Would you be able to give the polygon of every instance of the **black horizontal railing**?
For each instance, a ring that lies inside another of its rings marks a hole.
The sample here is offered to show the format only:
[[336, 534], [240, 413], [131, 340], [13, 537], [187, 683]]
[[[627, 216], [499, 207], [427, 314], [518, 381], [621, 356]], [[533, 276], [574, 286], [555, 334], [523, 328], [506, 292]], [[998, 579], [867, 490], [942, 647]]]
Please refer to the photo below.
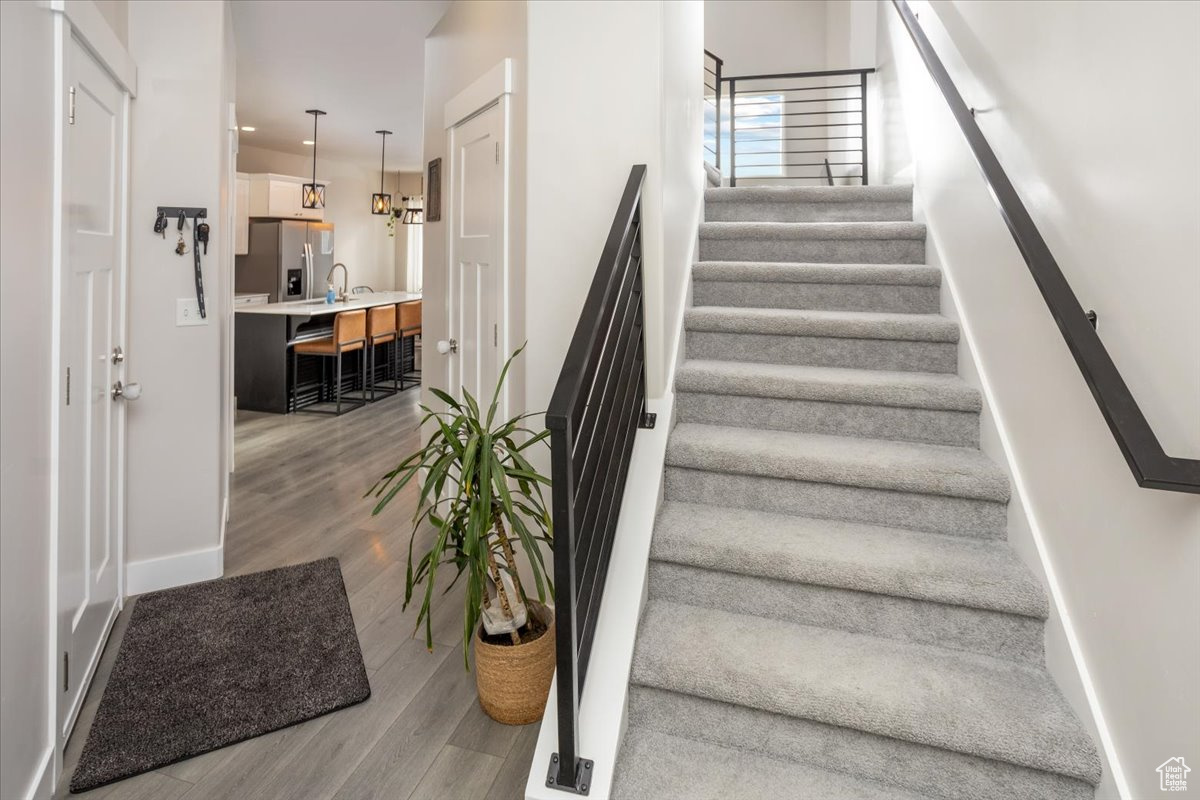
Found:
[[721, 122], [722, 78], [723, 60], [707, 50], [704, 50], [704, 73], [703, 77], [704, 93], [704, 123], [705, 127], [704, 146], [704, 160], [720, 172], [722, 164], [721, 152], [722, 136]]
[[1200, 493], [1200, 460], [1174, 457], [1167, 455], [1084, 310], [1015, 189], [975, 121], [972, 109], [965, 103], [906, 0], [892, 1], [933, 79], [944, 96], [973, 153], [991, 193], [1057, 325], [1139, 486], [1166, 490]]
[[716, 153], [720, 156], [723, 137], [728, 144], [729, 157], [722, 171], [729, 177], [729, 186], [750, 180], [760, 183], [782, 180], [832, 185], [834, 181], [851, 185], [868, 184], [867, 75], [875, 69], [853, 69], [720, 77], [716, 94]]
[[631, 170], [545, 417], [550, 432], [555, 585], [558, 746], [550, 765], [546, 786], [582, 794], [588, 794], [592, 762], [578, 756], [579, 701], [587, 671], [636, 430], [654, 425], [654, 415], [646, 413], [646, 389], [641, 214], [641, 192], [647, 166], [637, 164]]

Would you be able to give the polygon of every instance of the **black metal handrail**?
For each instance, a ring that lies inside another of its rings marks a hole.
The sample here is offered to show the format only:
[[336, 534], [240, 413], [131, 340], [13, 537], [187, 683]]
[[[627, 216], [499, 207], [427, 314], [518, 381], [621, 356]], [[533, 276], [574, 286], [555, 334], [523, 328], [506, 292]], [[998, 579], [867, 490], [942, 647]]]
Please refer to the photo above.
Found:
[[578, 713], [636, 430], [654, 427], [654, 415], [647, 414], [640, 197], [647, 166], [635, 164], [628, 179], [545, 417], [551, 443], [552, 511], [555, 536], [554, 555], [557, 678], [558, 750], [552, 757], [546, 785], [579, 794], [588, 794], [592, 762], [578, 757]]
[[[867, 185], [869, 177], [867, 99], [867, 75], [876, 70], [867, 68], [720, 77], [719, 83], [727, 84], [727, 90], [717, 92], [717, 150], [719, 155], [724, 116], [728, 116], [728, 139], [730, 152], [727, 167], [730, 186], [736, 186], [739, 178], [763, 181], [792, 180], [827, 183], [833, 178]], [[728, 97], [728, 111], [721, 109], [721, 97]]]
[[[719, 173], [721, 169], [721, 144], [722, 140], [721, 119], [722, 80], [723, 60], [708, 50], [704, 50], [704, 99], [706, 104], [712, 106], [713, 116], [714, 143], [712, 147], [704, 143], [705, 161], [712, 165]], [[707, 128], [708, 123], [706, 118], [705, 124]]]
[[1089, 319], [1012, 184], [932, 46], [906, 0], [892, 1], [937, 86], [941, 91], [971, 149], [1010, 232], [1136, 480], [1140, 487], [1187, 492], [1200, 493], [1200, 460], [1167, 455]]

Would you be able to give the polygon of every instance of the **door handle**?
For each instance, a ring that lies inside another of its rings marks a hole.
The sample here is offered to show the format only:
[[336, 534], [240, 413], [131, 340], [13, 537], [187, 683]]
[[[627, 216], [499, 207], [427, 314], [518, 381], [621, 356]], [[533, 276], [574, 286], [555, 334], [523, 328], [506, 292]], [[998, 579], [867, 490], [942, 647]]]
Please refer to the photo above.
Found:
[[114, 401], [122, 398], [131, 401], [137, 400], [142, 395], [142, 388], [139, 383], [134, 382], [126, 385], [119, 380], [113, 384], [111, 391], [112, 398]]
[[122, 363], [125, 359], [125, 356], [121, 347], [118, 344], [113, 350], [111, 360], [114, 365]]
[[305, 242], [305, 256], [307, 268], [307, 283], [305, 295], [307, 299], [313, 297], [314, 288], [313, 283], [315, 278], [311, 243]]
[[439, 340], [436, 345], [438, 352], [442, 354], [453, 353], [457, 353], [458, 348], [458, 344], [457, 340], [453, 338], [449, 340]]

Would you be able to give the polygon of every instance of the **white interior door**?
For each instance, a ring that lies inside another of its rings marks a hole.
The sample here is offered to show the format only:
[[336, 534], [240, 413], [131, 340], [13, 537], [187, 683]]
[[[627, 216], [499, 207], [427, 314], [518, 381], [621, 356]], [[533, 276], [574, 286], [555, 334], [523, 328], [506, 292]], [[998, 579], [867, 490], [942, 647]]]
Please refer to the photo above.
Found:
[[450, 221], [451, 229], [451, 270], [448, 295], [450, 335], [458, 340], [458, 353], [450, 359], [450, 392], [460, 398], [464, 387], [485, 407], [490, 401], [503, 359], [500, 346], [506, 340], [502, 326], [504, 222], [504, 168], [503, 115], [500, 104], [496, 103], [451, 129]]
[[60, 355], [64, 389], [59, 414], [58, 574], [58, 639], [62, 653], [58, 668], [60, 736], [68, 736], [86, 686], [119, 607], [121, 492], [123, 485], [121, 463], [122, 402], [113, 397], [113, 384], [123, 376], [121, 347], [124, 322], [123, 257], [125, 217], [124, 207], [127, 107], [124, 92], [73, 36], [64, 55], [68, 110], [63, 133], [61, 323]]

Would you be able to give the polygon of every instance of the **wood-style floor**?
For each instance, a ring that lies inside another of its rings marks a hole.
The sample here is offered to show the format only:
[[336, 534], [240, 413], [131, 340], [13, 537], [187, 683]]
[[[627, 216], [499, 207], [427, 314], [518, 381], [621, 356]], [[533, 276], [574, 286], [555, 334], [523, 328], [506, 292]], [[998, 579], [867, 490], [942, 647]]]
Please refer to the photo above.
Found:
[[[225, 575], [236, 575], [335, 555], [340, 561], [372, 688], [372, 696], [364, 703], [77, 796], [110, 800], [306, 800], [313, 798], [404, 800], [516, 800], [522, 796], [539, 726], [512, 727], [492, 722], [478, 707], [473, 673], [465, 672], [461, 653], [462, 595], [457, 589], [440, 596], [433, 613], [435, 648], [432, 654], [412, 635], [416, 609], [402, 610], [409, 525], [416, 497], [408, 488], [381, 516], [371, 517], [371, 503], [361, 497], [374, 481], [416, 447], [417, 390], [409, 390], [337, 418], [305, 414], [283, 416], [240, 412], [236, 428], [236, 465], [225, 548]], [[119, 616], [66, 752], [64, 773], [55, 797], [63, 797], [109, 674], [134, 603], [129, 603]]]

